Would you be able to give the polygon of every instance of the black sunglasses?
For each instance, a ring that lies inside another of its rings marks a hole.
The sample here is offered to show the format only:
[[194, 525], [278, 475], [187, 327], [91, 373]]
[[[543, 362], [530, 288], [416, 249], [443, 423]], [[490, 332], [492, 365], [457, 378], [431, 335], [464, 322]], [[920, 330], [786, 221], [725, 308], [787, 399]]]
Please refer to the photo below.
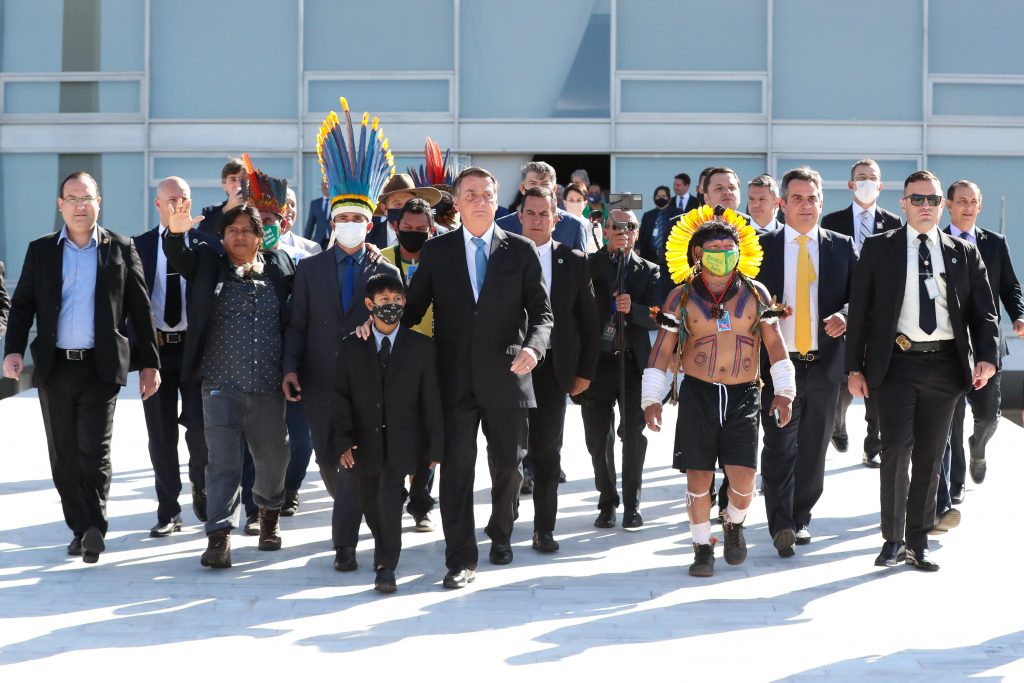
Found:
[[939, 195], [932, 195], [912, 194], [904, 197], [904, 199], [908, 199], [913, 206], [922, 206], [926, 201], [930, 206], [935, 207], [939, 206], [943, 198]]

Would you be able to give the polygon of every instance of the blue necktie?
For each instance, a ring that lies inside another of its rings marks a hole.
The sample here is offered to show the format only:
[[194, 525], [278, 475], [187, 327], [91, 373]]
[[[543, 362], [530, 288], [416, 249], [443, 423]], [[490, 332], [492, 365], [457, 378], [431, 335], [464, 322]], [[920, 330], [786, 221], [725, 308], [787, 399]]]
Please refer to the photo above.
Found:
[[347, 256], [342, 260], [345, 267], [343, 278], [341, 300], [344, 313], [348, 313], [350, 308], [355, 287], [356, 265], [353, 256]]
[[664, 236], [667, 219], [665, 210], [657, 210], [653, 232], [653, 246], [655, 251], [656, 259], [660, 262], [664, 241]]
[[476, 248], [475, 259], [477, 290], [478, 298], [482, 290], [486, 274], [487, 262], [488, 257], [485, 251], [485, 242], [480, 238], [473, 237], [472, 240]]

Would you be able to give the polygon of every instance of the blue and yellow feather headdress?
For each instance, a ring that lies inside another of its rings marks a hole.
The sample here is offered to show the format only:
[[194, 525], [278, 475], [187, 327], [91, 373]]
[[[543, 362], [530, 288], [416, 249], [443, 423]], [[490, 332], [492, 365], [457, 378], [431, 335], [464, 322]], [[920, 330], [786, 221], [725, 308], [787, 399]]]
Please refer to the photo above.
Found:
[[348, 211], [364, 214], [368, 220], [372, 219], [378, 197], [387, 181], [394, 175], [394, 158], [376, 116], [370, 124], [368, 112], [363, 114], [361, 130], [357, 144], [347, 100], [341, 96], [340, 101], [345, 121], [345, 130], [337, 114], [332, 111], [322, 123], [317, 138], [317, 152], [323, 177], [328, 186], [332, 215]]
[[242, 156], [246, 177], [243, 187], [243, 195], [246, 202], [258, 210], [275, 213], [283, 217], [285, 213], [287, 184], [286, 180], [272, 177], [254, 167], [247, 152]]

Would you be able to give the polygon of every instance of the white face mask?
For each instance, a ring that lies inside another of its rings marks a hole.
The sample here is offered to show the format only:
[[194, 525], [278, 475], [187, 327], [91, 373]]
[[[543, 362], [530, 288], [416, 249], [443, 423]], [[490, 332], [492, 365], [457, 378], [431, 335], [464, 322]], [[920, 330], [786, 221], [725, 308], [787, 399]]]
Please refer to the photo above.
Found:
[[336, 223], [334, 231], [336, 241], [346, 248], [354, 248], [364, 241], [367, 231], [368, 223], [347, 222], [347, 223]]
[[856, 188], [854, 193], [856, 197], [861, 203], [870, 205], [874, 203], [879, 194], [879, 182], [870, 180], [864, 180], [855, 182]]

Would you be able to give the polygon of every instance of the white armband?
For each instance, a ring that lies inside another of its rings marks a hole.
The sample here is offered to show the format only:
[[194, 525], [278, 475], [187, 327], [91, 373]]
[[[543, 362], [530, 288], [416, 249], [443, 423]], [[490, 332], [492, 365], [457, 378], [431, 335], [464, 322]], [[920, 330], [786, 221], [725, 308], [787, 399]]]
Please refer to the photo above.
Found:
[[661, 404], [669, 391], [670, 385], [669, 377], [667, 372], [654, 368], [646, 368], [643, 374], [641, 392], [641, 409], [645, 411], [648, 406], [655, 404]]
[[775, 395], [784, 397], [793, 400], [796, 396], [795, 373], [795, 367], [793, 363], [789, 358], [777, 361], [772, 364], [770, 369]]

